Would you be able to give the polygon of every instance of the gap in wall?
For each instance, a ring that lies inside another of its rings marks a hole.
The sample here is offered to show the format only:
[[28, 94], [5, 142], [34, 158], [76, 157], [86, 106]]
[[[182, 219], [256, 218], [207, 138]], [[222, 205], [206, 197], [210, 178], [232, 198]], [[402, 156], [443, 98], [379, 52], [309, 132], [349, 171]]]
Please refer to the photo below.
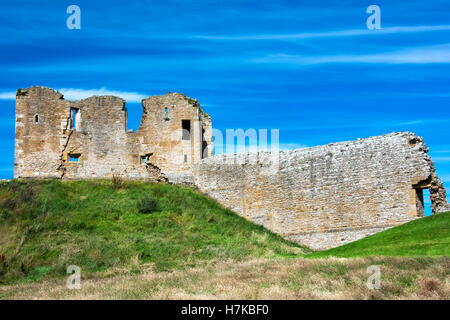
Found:
[[128, 113], [128, 129], [132, 129], [134, 133], [138, 130], [141, 122], [142, 114], [142, 104], [140, 103], [132, 103], [126, 102], [126, 106]]
[[428, 216], [432, 214], [431, 209], [431, 205], [430, 194], [429, 189], [423, 189], [423, 193], [424, 205], [425, 216]]

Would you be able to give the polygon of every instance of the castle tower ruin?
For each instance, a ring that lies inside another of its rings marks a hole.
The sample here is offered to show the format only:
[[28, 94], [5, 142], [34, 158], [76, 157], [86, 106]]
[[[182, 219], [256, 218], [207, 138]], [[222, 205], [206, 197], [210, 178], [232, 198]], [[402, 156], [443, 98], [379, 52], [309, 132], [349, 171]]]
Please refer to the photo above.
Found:
[[154, 96], [143, 100], [143, 114], [141, 124], [137, 131], [128, 130], [128, 118], [124, 100], [114, 96], [95, 96], [77, 101], [69, 101], [64, 99], [62, 94], [49, 88], [41, 87], [31, 87], [27, 89], [19, 89], [16, 96], [15, 151], [14, 178], [65, 178], [70, 179], [93, 178], [110, 178], [115, 175], [128, 179], [163, 180], [170, 176], [174, 176], [187, 172], [192, 164], [212, 154], [212, 130], [210, 117], [202, 111], [197, 100], [191, 99], [179, 93], [169, 93], [163, 96]]

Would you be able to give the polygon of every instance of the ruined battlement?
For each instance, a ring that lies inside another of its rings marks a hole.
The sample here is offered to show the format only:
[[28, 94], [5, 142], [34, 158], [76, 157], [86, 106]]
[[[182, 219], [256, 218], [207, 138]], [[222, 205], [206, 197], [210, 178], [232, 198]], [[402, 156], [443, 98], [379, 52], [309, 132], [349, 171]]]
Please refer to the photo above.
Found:
[[32, 87], [18, 90], [16, 96], [15, 156], [14, 178], [65, 178], [69, 179], [92, 178], [110, 178], [115, 175], [128, 179], [163, 180], [169, 175], [186, 173], [192, 164], [212, 154], [211, 118], [200, 107], [198, 101], [182, 94], [174, 93], [150, 97], [142, 101], [143, 115], [139, 129], [135, 133], [128, 129], [128, 118], [125, 100], [115, 96], [94, 96], [76, 101], [65, 100], [62, 94], [52, 89], [44, 87]]

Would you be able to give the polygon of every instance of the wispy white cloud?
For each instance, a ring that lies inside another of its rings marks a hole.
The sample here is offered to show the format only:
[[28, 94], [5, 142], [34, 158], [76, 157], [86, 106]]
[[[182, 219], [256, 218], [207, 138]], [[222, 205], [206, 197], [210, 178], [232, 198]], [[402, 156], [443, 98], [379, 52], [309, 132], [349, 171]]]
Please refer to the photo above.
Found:
[[373, 54], [347, 55], [309, 56], [278, 54], [270, 55], [266, 57], [252, 59], [250, 62], [257, 63], [273, 63], [295, 65], [309, 65], [331, 63], [373, 63], [396, 64], [417, 64], [440, 63], [450, 63], [450, 45], [449, 43], [441, 45], [406, 49], [398, 51]]
[[433, 153], [439, 153], [440, 154], [445, 153], [449, 153], [450, 155], [450, 150], [433, 150]]
[[0, 100], [14, 100], [16, 95], [16, 92], [0, 92]]
[[402, 26], [382, 28], [378, 30], [360, 29], [353, 29], [333, 31], [297, 33], [285, 34], [248, 35], [230, 36], [210, 36], [202, 35], [192, 36], [195, 38], [209, 40], [223, 40], [234, 41], [257, 40], [296, 40], [314, 38], [341, 37], [361, 36], [372, 35], [394, 34], [401, 33], [429, 32], [432, 31], [441, 31], [450, 30], [450, 25], [426, 25], [424, 26]]
[[444, 174], [439, 176], [442, 182], [445, 182], [450, 183], [450, 174]]
[[[104, 87], [98, 89], [90, 89], [68, 88], [62, 88], [57, 90], [63, 94], [65, 99], [72, 100], [77, 100], [87, 98], [95, 95], [99, 96], [104, 95], [110, 95], [117, 96], [122, 98], [128, 102], [141, 102], [141, 100], [146, 98], [149, 96], [140, 93], [134, 92], [121, 91], [109, 90]], [[16, 95], [16, 91], [11, 91], [7, 92], [0, 92], [0, 100], [14, 100]]]
[[103, 95], [109, 95], [118, 96], [124, 99], [128, 102], [141, 102], [141, 100], [146, 98], [149, 96], [134, 92], [121, 91], [109, 90], [104, 87], [98, 89], [87, 89], [67, 88], [62, 88], [57, 91], [62, 93], [66, 99], [71, 100], [77, 100], [87, 98], [94, 95], [100, 96]]
[[282, 150], [293, 150], [297, 149], [306, 148], [308, 147], [308, 145], [299, 143], [280, 143], [279, 145], [279, 149]]
[[390, 124], [393, 126], [402, 126], [413, 125], [417, 125], [429, 122], [432, 122], [429, 120], [413, 120], [409, 121], [402, 121]]
[[[450, 119], [419, 119], [417, 120], [409, 120], [394, 122], [389, 121], [385, 122], [379, 122], [378, 125], [381, 126], [406, 126], [417, 125], [415, 126], [422, 125], [429, 125], [444, 124], [448, 124], [450, 121]], [[414, 95], [411, 96], [414, 97]]]
[[[264, 148], [257, 144], [252, 144], [248, 145], [238, 143], [236, 144], [232, 144], [232, 149], [231, 153], [252, 152], [262, 151], [264, 150], [271, 151], [278, 150], [282, 151], [293, 150], [303, 148], [307, 148], [308, 145], [300, 143], [279, 143], [278, 146], [268, 143]], [[228, 153], [227, 145], [226, 143], [214, 142], [214, 150], [216, 154]]]
[[450, 162], [450, 157], [443, 157], [437, 156], [439, 157], [432, 157], [432, 160], [435, 162], [441, 163], [444, 162]]

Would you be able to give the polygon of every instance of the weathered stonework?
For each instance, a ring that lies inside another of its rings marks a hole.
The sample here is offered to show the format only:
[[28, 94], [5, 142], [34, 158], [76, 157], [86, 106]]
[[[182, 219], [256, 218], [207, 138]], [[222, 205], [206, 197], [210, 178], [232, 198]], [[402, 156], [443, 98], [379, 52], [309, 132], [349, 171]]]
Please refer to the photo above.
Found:
[[193, 166], [190, 178], [199, 189], [227, 207], [249, 220], [262, 225], [286, 238], [315, 249], [324, 249], [337, 246], [412, 220], [424, 215], [422, 189], [430, 188], [433, 213], [449, 210], [445, 190], [435, 171], [434, 165], [427, 154], [428, 150], [421, 138], [412, 133], [405, 132], [310, 148], [280, 152], [278, 160], [279, 170], [274, 171], [268, 170], [275, 163], [276, 155], [269, 152], [251, 153], [232, 155], [217, 155], [201, 161]]
[[[18, 89], [16, 99], [16, 117], [14, 178], [25, 178], [110, 178], [114, 175], [129, 179], [164, 180], [169, 176], [187, 172], [194, 162], [212, 154], [211, 118], [202, 111], [197, 101], [177, 93], [169, 93], [163, 96], [155, 96], [143, 100], [143, 115], [140, 127], [135, 133], [127, 129], [127, 112], [124, 99], [112, 96], [95, 96], [77, 101], [66, 101], [58, 91], [43, 87], [33, 87], [26, 89]], [[182, 120], [189, 124], [189, 130], [183, 139]]]
[[198, 101], [177, 93], [150, 97], [142, 101], [143, 113], [140, 127], [135, 133], [127, 129], [127, 112], [124, 99], [112, 96], [95, 96], [77, 101], [68, 101], [58, 92], [43, 86], [17, 90], [14, 178], [56, 178], [73, 179], [110, 178], [115, 175], [128, 179], [138, 179], [195, 185], [200, 190], [247, 219], [262, 225], [286, 238], [315, 249], [324, 249], [337, 246], [412, 220], [424, 215], [422, 189], [429, 188], [433, 214], [450, 210], [446, 198], [446, 191], [436, 172], [423, 139], [412, 133], [405, 132], [291, 151], [249, 153], [213, 156], [211, 119], [200, 107]]

